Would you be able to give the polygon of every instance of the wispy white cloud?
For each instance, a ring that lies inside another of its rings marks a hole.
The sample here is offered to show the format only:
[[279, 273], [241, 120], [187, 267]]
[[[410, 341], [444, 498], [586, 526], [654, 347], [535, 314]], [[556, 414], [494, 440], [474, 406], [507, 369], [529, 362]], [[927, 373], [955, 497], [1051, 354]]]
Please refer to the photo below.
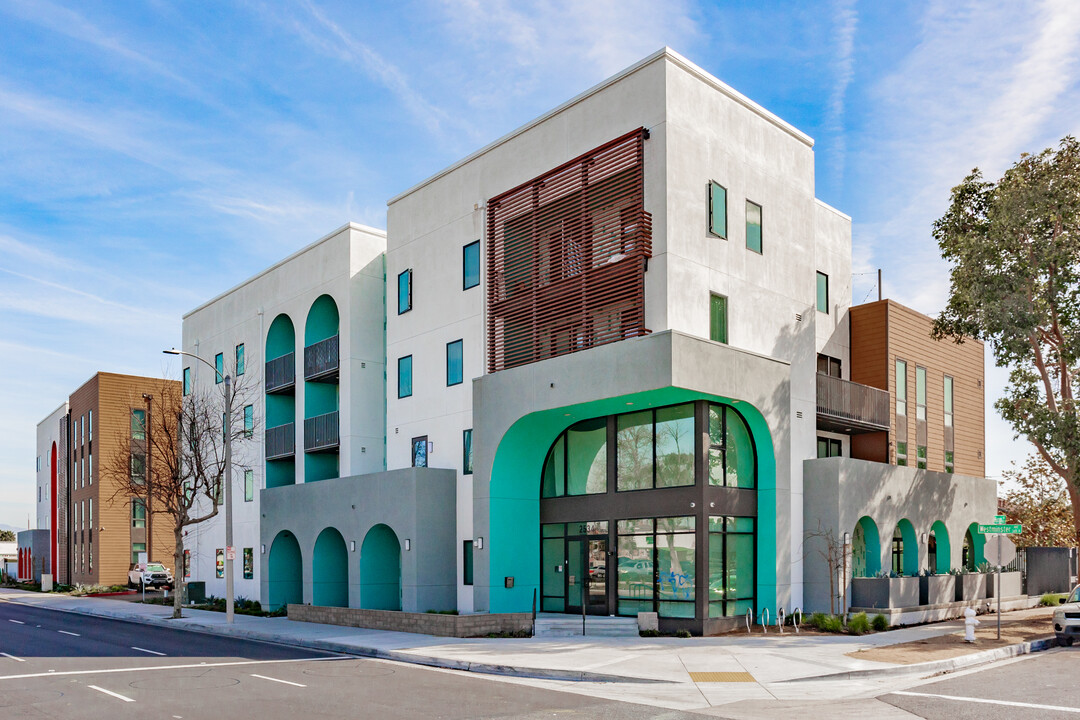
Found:
[[833, 135], [833, 147], [828, 160], [831, 167], [835, 187], [840, 187], [842, 183], [847, 146], [845, 127], [845, 113], [847, 92], [855, 74], [855, 38], [858, 25], [858, 15], [856, 11], [856, 0], [834, 0], [833, 12], [834, 34], [832, 45], [835, 53], [833, 60], [835, 79], [826, 112], [825, 128]]

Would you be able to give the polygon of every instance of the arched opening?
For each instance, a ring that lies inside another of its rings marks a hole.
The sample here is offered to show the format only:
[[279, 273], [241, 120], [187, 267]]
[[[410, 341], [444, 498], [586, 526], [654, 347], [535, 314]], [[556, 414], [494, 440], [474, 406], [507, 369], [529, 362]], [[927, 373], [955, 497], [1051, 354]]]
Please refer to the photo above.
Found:
[[897, 525], [892, 538], [892, 573], [909, 577], [918, 576], [919, 572], [918, 541], [912, 523], [906, 519], [901, 519]]
[[280, 314], [272, 322], [266, 337], [265, 392], [266, 488], [296, 484], [295, 461], [295, 330], [289, 315]]
[[311, 306], [305, 323], [304, 380], [304, 481], [309, 482], [339, 477], [339, 342], [339, 312], [334, 299], [328, 295], [321, 295]]
[[880, 561], [881, 557], [879, 536], [876, 524], [870, 517], [864, 516], [857, 522], [852, 535], [852, 559], [853, 577], [875, 577], [880, 571]]
[[369, 530], [361, 547], [360, 569], [361, 593], [361, 608], [368, 609], [401, 610], [401, 551], [397, 536], [391, 528], [384, 524], [377, 524]]
[[962, 558], [962, 564], [965, 570], [971, 572], [975, 571], [985, 560], [984, 552], [985, 540], [985, 536], [978, 531], [978, 523], [972, 523], [968, 528], [965, 534]]
[[49, 495], [50, 509], [50, 572], [54, 574], [54, 581], [57, 581], [56, 573], [57, 569], [58, 539], [58, 532], [57, 528], [58, 520], [57, 489], [57, 446], [53, 441], [49, 457], [50, 473]]
[[928, 562], [928, 567], [937, 574], [947, 574], [951, 568], [951, 544], [947, 528], [942, 521], [936, 521], [931, 528], [930, 540], [933, 550]]
[[312, 593], [312, 603], [316, 606], [348, 607], [348, 555], [345, 542], [339, 531], [332, 527], [328, 527], [321, 532], [317, 539], [314, 549], [312, 561], [313, 578]]
[[276, 610], [289, 604], [303, 604], [302, 557], [299, 545], [294, 535], [286, 530], [278, 533], [271, 546], [268, 564], [268, 598], [269, 610]]

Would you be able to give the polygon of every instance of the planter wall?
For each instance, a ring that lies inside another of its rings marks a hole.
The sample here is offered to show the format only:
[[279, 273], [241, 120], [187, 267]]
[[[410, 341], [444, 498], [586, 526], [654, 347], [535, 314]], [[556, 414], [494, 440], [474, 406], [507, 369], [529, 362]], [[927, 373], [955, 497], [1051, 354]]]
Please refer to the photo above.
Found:
[[938, 605], [954, 602], [956, 581], [953, 575], [941, 575], [923, 576], [919, 577], [919, 605]]
[[[1017, 597], [1023, 594], [1022, 585], [1022, 573], [1018, 571], [1001, 573], [1000, 578], [1001, 591], [999, 595], [1003, 598]], [[987, 598], [995, 598], [999, 596], [998, 585], [998, 577], [996, 572], [987, 576], [991, 579], [987, 581]]]
[[919, 605], [919, 577], [905, 577], [903, 578], [853, 578], [852, 584], [851, 606], [861, 608], [900, 608], [913, 607]]
[[955, 599], [957, 602], [964, 601], [964, 602], [978, 600], [986, 598], [987, 594], [987, 575], [982, 573], [965, 573], [955, 577], [956, 587]]

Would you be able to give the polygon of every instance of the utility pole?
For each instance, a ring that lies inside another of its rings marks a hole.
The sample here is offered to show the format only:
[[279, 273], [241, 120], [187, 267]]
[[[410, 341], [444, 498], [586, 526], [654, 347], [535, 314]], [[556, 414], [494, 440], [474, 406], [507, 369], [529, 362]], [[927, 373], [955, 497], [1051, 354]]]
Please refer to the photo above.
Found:
[[226, 555], [225, 559], [226, 583], [226, 623], [231, 624], [234, 620], [234, 578], [233, 574], [235, 551], [233, 544], [232, 491], [232, 441], [230, 427], [232, 416], [232, 404], [233, 398], [232, 379], [228, 374], [224, 376], [225, 391], [225, 419], [224, 423], [225, 443], [224, 453], [225, 467], [225, 533]]

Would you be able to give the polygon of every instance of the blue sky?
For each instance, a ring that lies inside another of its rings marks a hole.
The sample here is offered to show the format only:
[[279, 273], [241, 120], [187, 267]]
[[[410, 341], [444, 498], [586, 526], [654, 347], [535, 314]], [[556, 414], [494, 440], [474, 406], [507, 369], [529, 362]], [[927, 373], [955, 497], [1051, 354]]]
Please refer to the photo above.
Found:
[[[947, 271], [930, 236], [930, 223], [945, 209], [949, 189], [976, 165], [995, 178], [1024, 151], [1039, 150], [1080, 129], [1080, 4], [1070, 0], [920, 3], [841, 0], [814, 3], [573, 0], [407, 0], [396, 3], [301, 1], [76, 3], [0, 0], [0, 521], [24, 527], [34, 499], [35, 425], [98, 369], [158, 376], [173, 371], [159, 349], [179, 344], [182, 313], [349, 220], [384, 228], [386, 199], [666, 44], [816, 139], [817, 196], [853, 216], [856, 271], [884, 268], [886, 295], [931, 315], [941, 309], [948, 290]], [[988, 474], [993, 475], [1028, 451], [991, 412], [987, 438]], [[854, 302], [876, 295], [870, 274], [856, 278]], [[1004, 383], [1005, 375], [995, 370], [988, 375], [989, 401]]]

